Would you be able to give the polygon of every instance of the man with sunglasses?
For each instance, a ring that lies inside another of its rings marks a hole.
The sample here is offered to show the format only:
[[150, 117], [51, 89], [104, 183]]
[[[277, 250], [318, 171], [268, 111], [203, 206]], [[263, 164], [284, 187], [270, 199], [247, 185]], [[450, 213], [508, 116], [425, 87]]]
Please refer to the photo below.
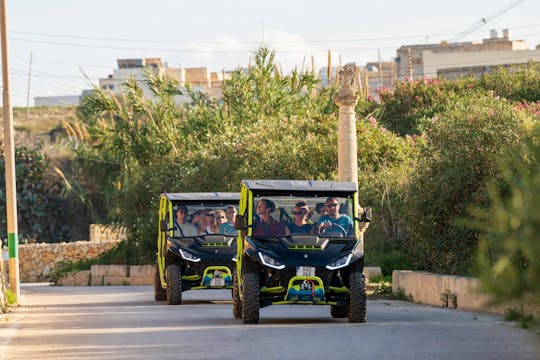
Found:
[[175, 225], [174, 236], [177, 237], [184, 237], [197, 236], [197, 231], [196, 227], [192, 224], [186, 221], [188, 212], [188, 207], [185, 205], [180, 205], [176, 211]]
[[348, 215], [339, 213], [340, 205], [339, 200], [334, 197], [328, 197], [325, 202], [325, 206], [327, 214], [320, 217], [317, 223], [317, 227], [320, 233], [342, 233], [337, 236], [352, 236], [353, 234], [354, 225], [352, 219]]

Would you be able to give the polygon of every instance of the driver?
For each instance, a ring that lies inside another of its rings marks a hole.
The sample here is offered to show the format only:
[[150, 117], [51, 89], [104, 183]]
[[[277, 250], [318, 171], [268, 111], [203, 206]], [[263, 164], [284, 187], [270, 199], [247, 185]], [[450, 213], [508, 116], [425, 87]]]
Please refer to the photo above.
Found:
[[256, 204], [256, 214], [258, 215], [258, 219], [254, 223], [253, 232], [253, 236], [286, 236], [290, 235], [289, 229], [271, 216], [270, 217], [270, 213], [275, 211], [275, 203], [268, 199], [259, 199]]
[[174, 236], [177, 237], [184, 237], [197, 236], [197, 230], [195, 226], [190, 223], [186, 221], [188, 213], [188, 207], [185, 205], [181, 205], [177, 208], [176, 213], [175, 225]]
[[[333, 197], [328, 197], [325, 202], [325, 206], [327, 214], [320, 217], [317, 223], [317, 227], [320, 233], [325, 233], [326, 230], [333, 232], [335, 232], [334, 230], [330, 230], [330, 228], [337, 228], [337, 226], [341, 227], [344, 230], [343, 237], [344, 236], [352, 236], [354, 227], [352, 219], [348, 215], [339, 213], [340, 204], [337, 198]], [[343, 231], [339, 230], [341, 233]]]

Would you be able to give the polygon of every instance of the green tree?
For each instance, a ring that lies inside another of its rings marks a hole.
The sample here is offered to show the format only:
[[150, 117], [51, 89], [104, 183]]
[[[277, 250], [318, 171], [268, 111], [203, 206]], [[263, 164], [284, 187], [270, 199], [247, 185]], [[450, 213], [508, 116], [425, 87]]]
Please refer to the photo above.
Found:
[[537, 124], [533, 136], [524, 151], [517, 156], [507, 156], [500, 163], [502, 177], [500, 182], [491, 182], [489, 188], [489, 206], [483, 209], [475, 207], [472, 211], [475, 219], [471, 227], [482, 233], [479, 251], [477, 258], [481, 283], [497, 302], [512, 302], [533, 303], [536, 307], [536, 314], [540, 313], [540, 243], [537, 238], [540, 231], [540, 126]]

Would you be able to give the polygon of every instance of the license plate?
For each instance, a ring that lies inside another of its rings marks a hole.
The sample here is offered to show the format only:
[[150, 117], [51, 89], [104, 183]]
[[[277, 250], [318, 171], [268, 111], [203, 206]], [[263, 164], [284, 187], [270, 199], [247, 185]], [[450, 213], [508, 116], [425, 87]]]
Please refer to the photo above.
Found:
[[315, 267], [310, 267], [301, 266], [297, 267], [297, 276], [315, 276]]
[[212, 278], [210, 282], [210, 286], [224, 286], [225, 282], [223, 278]]

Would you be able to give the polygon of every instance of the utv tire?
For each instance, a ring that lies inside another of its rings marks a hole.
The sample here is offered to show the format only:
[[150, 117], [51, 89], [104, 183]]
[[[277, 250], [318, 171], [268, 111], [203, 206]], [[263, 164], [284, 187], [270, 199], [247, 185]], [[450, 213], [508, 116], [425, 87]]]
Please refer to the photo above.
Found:
[[242, 316], [244, 324], [254, 324], [259, 322], [260, 297], [259, 280], [258, 274], [249, 272], [243, 274], [243, 284], [242, 289], [243, 293], [242, 306]]
[[238, 276], [236, 269], [235, 268], [233, 275], [233, 287], [232, 291], [233, 305], [233, 316], [237, 319], [243, 318], [242, 317], [242, 302], [240, 298]]
[[366, 288], [366, 283], [365, 276], [360, 272], [351, 272], [349, 276], [349, 302], [348, 321], [351, 323], [362, 323], [366, 321], [366, 307], [367, 303]]
[[182, 287], [181, 270], [179, 265], [173, 264], [167, 266], [166, 276], [167, 280], [166, 298], [168, 305], [177, 305], [181, 304], [182, 298]]
[[167, 299], [166, 290], [162, 288], [159, 271], [159, 267], [156, 263], [154, 270], [154, 297], [155, 301], [163, 301]]
[[347, 305], [331, 305], [330, 313], [333, 318], [346, 318], [348, 315], [348, 309]]

